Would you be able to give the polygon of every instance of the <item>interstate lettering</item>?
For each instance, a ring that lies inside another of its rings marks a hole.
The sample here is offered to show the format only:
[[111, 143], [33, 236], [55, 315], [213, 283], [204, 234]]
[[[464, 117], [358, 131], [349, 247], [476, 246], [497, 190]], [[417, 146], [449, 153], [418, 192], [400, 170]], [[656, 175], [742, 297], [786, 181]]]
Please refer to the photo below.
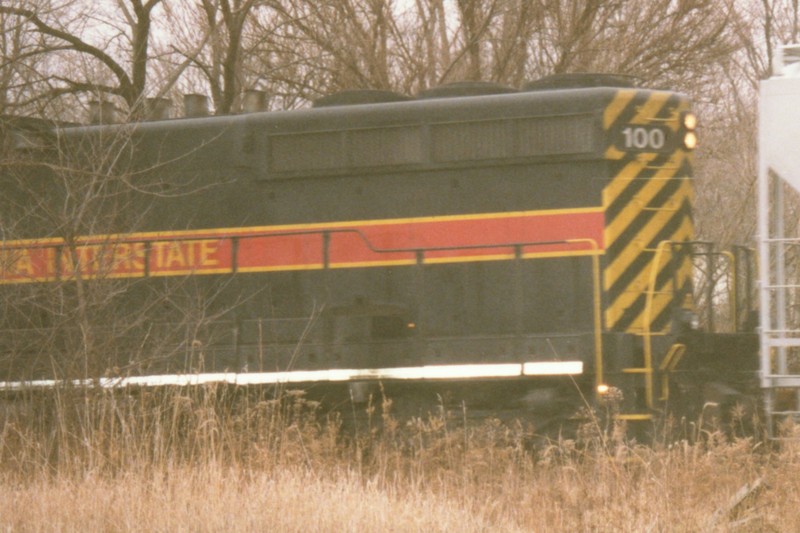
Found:
[[161, 271], [188, 270], [201, 270], [217, 268], [221, 266], [219, 254], [219, 242], [215, 240], [197, 240], [195, 241], [156, 241], [151, 244], [151, 270], [155, 272]]
[[148, 271], [155, 275], [173, 275], [181, 273], [215, 272], [230, 267], [230, 240], [199, 239], [183, 241], [176, 240], [127, 242], [81, 243], [71, 246], [61, 244], [38, 246], [0, 248], [0, 283], [34, 281], [89, 279], [109, 277], [134, 277], [146, 275]]
[[62, 250], [61, 265], [61, 271], [62, 277], [70, 277], [79, 275], [83, 277], [94, 277], [110, 275], [135, 275], [144, 273], [145, 247], [143, 243], [134, 243], [118, 242], [111, 243], [84, 245], [79, 245], [73, 248], [66, 248]]
[[0, 270], [3, 278], [35, 277], [37, 273], [32, 255], [32, 250], [28, 249], [0, 249]]

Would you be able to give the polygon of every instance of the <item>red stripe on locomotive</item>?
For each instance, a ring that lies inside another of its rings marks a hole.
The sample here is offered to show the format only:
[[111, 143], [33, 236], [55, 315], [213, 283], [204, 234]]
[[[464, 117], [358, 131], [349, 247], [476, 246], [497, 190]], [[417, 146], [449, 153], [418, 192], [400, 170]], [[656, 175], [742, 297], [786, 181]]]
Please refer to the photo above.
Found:
[[149, 275], [160, 276], [230, 272], [235, 268], [240, 271], [321, 268], [326, 264], [325, 234], [327, 233], [327, 263], [332, 266], [342, 267], [375, 264], [399, 264], [416, 262], [418, 250], [424, 250], [424, 259], [443, 262], [513, 257], [518, 244], [522, 255], [548, 254], [559, 255], [586, 251], [591, 248], [585, 243], [564, 243], [569, 240], [593, 240], [599, 249], [603, 249], [603, 213], [598, 210], [578, 210], [460, 218], [452, 217], [330, 225], [318, 224], [305, 227], [240, 228], [97, 237], [87, 237], [71, 249], [61, 243], [13, 243], [0, 249], [2, 280], [8, 283], [72, 278], [79, 274], [83, 277], [132, 277]]

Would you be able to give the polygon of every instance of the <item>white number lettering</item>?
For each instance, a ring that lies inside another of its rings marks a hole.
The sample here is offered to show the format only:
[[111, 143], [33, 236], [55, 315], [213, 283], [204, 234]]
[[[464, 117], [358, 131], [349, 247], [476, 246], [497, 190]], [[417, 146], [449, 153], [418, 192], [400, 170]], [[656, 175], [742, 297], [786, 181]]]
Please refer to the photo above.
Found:
[[645, 149], [658, 150], [664, 148], [666, 140], [664, 131], [659, 128], [649, 128], [638, 126], [640, 127], [628, 127], [622, 130], [624, 138], [624, 145], [626, 149], [647, 150]]
[[659, 129], [654, 129], [649, 132], [648, 139], [649, 143], [652, 148], [657, 150], [663, 148], [665, 143], [665, 136], [663, 130]]

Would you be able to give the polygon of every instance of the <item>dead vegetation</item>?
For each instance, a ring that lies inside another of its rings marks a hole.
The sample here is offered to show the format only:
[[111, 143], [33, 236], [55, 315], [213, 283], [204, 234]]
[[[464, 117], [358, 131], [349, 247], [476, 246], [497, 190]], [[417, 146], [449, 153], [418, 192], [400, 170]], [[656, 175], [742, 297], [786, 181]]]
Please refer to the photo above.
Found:
[[800, 441], [786, 440], [779, 448], [748, 438], [726, 438], [723, 431], [700, 429], [687, 439], [644, 446], [625, 438], [619, 428], [603, 429], [591, 423], [574, 438], [531, 447], [529, 426], [489, 420], [464, 426], [459, 413], [398, 421], [385, 404], [382, 419], [371, 420], [367, 412], [360, 428], [343, 431], [339, 415], [320, 416], [318, 405], [291, 391], [278, 400], [259, 391], [210, 388], [124, 392], [63, 390], [5, 403], [0, 437], [0, 527], [11, 531], [88, 530], [217, 531], [221, 530], [332, 531], [800, 531], [797, 496], [800, 492]]

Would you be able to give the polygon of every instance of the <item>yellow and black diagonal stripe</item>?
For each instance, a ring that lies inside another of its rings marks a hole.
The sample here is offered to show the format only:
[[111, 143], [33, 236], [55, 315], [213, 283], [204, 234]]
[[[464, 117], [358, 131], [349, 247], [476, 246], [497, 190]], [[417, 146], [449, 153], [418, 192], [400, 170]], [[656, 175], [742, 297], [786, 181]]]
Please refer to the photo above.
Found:
[[[605, 305], [605, 323], [608, 330], [635, 332], [659, 332], [668, 329], [675, 307], [686, 304], [691, 294], [691, 263], [688, 246], [669, 245], [658, 262], [655, 288], [652, 292], [652, 307], [646, 311], [647, 295], [659, 244], [665, 242], [679, 243], [693, 240], [692, 202], [693, 196], [691, 179], [692, 173], [691, 156], [677, 140], [681, 113], [689, 108], [686, 99], [674, 93], [630, 90], [620, 90], [604, 112], [604, 128], [610, 139], [606, 152], [611, 178], [603, 192], [606, 252], [604, 273]], [[628, 125], [658, 125], [673, 133], [671, 142], [664, 151], [628, 151], [615, 144], [613, 132], [620, 131]]]

